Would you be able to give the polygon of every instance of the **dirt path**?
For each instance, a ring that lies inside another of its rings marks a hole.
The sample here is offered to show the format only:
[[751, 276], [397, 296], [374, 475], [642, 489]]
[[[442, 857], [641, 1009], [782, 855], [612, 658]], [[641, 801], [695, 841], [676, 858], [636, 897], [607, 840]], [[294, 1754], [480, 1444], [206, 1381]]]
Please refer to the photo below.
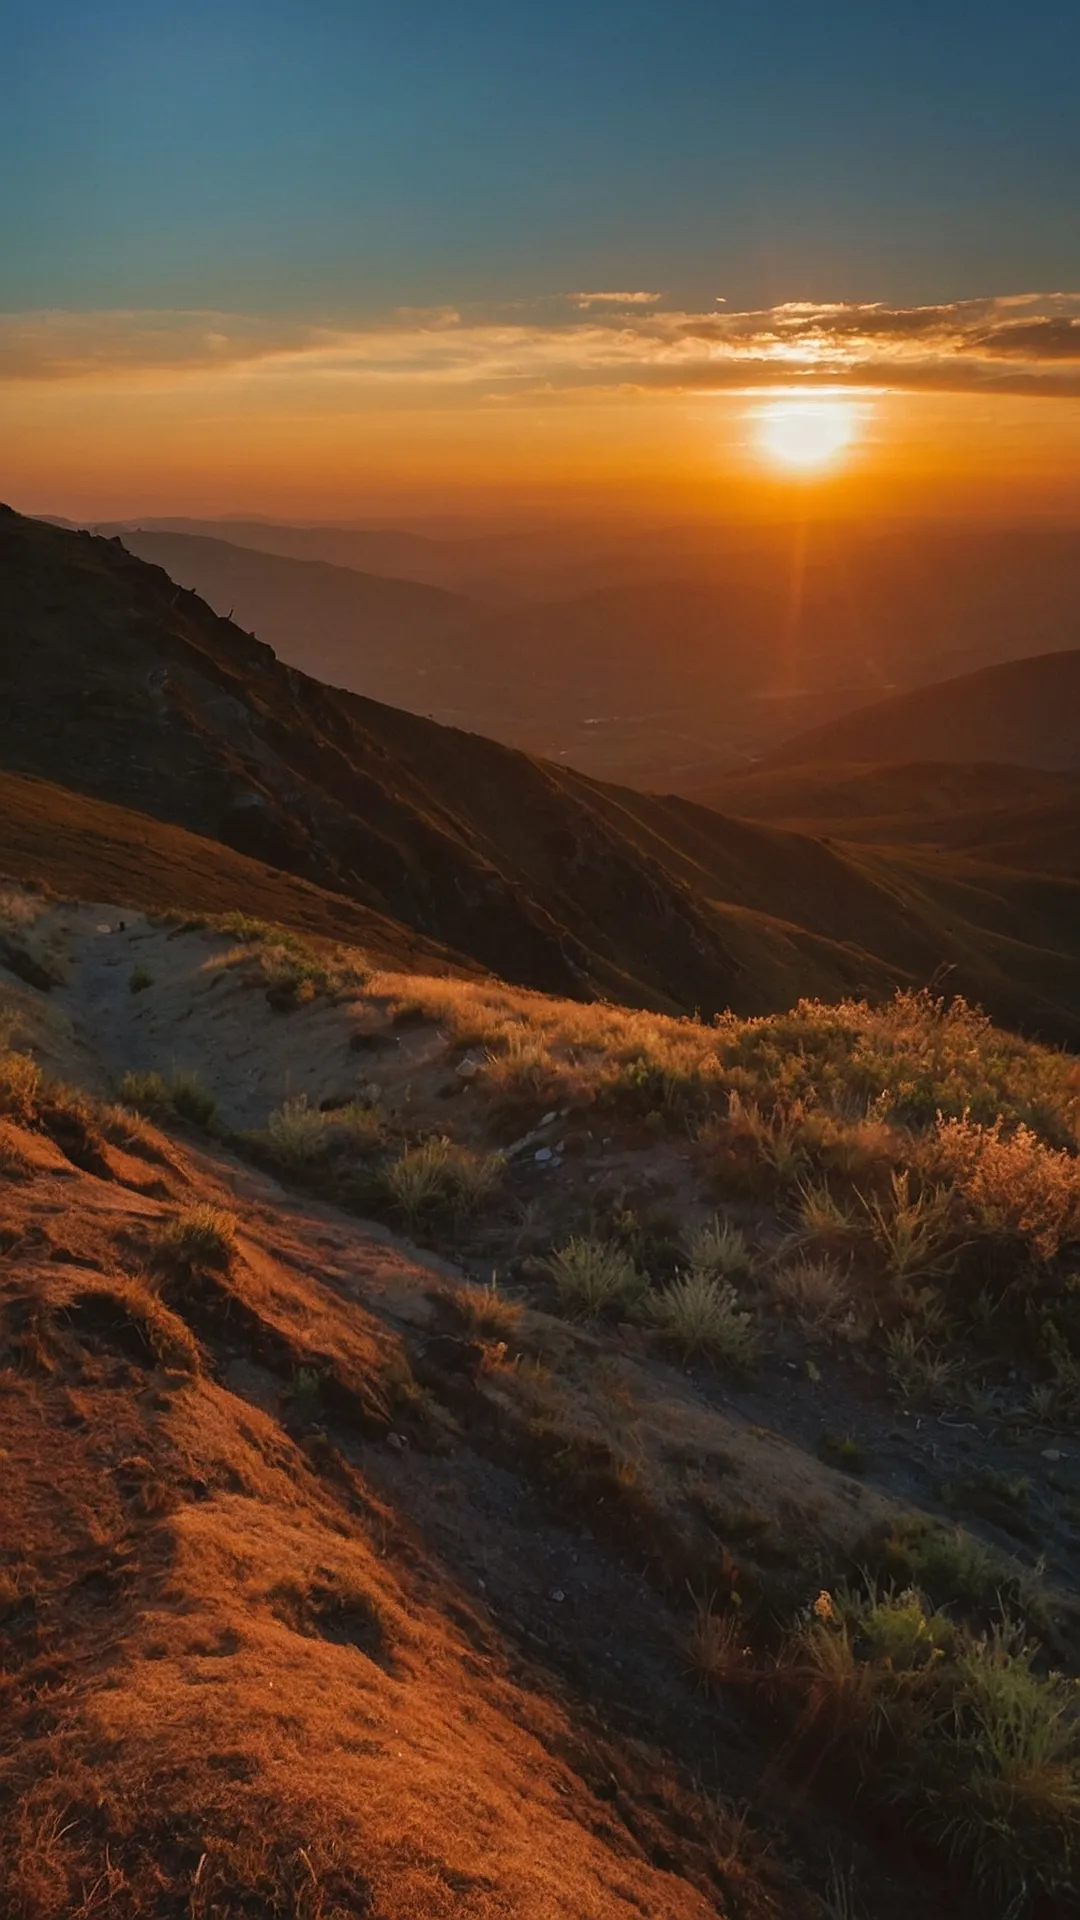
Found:
[[210, 933], [190, 935], [134, 915], [119, 918], [114, 910], [91, 908], [67, 912], [65, 979], [53, 996], [72, 1022], [77, 1035], [95, 1054], [103, 1077], [114, 1090], [126, 1072], [192, 1073], [215, 1099], [225, 1124], [236, 1129], [259, 1126], [283, 1099], [305, 1093], [316, 1103], [334, 1093], [346, 1098], [357, 1089], [358, 1067], [347, 1051], [350, 1026], [347, 1009], [324, 1001], [306, 1009], [302, 1033], [224, 963], [236, 945], [231, 939]]

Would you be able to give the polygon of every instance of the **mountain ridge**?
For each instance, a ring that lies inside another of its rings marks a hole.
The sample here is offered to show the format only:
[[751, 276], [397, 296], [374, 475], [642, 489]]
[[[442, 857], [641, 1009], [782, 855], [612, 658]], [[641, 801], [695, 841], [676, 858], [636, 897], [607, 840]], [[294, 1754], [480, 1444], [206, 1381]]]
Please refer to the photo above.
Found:
[[0, 660], [0, 761], [10, 772], [34, 775], [167, 822], [355, 901], [505, 979], [578, 998], [606, 997], [675, 1012], [766, 1011], [810, 993], [828, 997], [927, 982], [947, 966], [955, 988], [988, 1002], [1004, 1019], [1065, 1038], [1080, 1031], [1076, 984], [1080, 889], [937, 859], [827, 846], [815, 838], [733, 820], [692, 803], [617, 787], [311, 680], [118, 543], [25, 520], [9, 510], [0, 519], [5, 656]]

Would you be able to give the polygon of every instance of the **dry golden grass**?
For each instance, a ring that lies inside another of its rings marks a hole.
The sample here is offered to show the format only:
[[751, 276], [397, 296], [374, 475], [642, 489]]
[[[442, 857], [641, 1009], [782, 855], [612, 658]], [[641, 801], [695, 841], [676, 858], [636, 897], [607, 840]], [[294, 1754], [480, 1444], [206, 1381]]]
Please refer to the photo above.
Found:
[[962, 1200], [972, 1228], [979, 1234], [1017, 1239], [1038, 1261], [1052, 1261], [1063, 1247], [1080, 1244], [1080, 1159], [1074, 1151], [1049, 1147], [1026, 1125], [1021, 1123], [1010, 1133], [1005, 1132], [1000, 1118], [985, 1126], [966, 1117], [938, 1122], [930, 1150], [932, 1163]]
[[234, 1213], [209, 1203], [200, 1203], [182, 1211], [165, 1225], [159, 1241], [163, 1250], [184, 1264], [204, 1264], [208, 1266], [226, 1268], [231, 1264], [237, 1249], [237, 1222]]

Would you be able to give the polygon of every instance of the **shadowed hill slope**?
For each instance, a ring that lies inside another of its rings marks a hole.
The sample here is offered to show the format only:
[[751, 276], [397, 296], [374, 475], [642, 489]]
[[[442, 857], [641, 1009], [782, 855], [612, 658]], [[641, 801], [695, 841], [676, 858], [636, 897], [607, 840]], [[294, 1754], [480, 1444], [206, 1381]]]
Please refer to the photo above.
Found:
[[363, 948], [375, 964], [433, 972], [476, 973], [474, 964], [341, 893], [332, 892], [183, 829], [32, 777], [0, 773], [0, 867], [7, 878], [41, 882], [59, 894], [103, 901], [119, 901], [134, 908], [178, 910], [196, 914], [241, 914], [308, 935]]
[[690, 796], [701, 803], [752, 820], [766, 821], [800, 831], [877, 844], [911, 844], [963, 851], [979, 859], [1026, 870], [1080, 877], [1080, 777], [994, 763], [915, 762], [903, 764], [859, 763], [769, 767], [724, 777]]
[[36, 775], [180, 827], [352, 900], [516, 982], [578, 997], [606, 996], [666, 1009], [768, 1011], [809, 992], [825, 996], [931, 979], [945, 964], [955, 987], [983, 1000], [1001, 1018], [1069, 1038], [1080, 1030], [1080, 888], [943, 862], [913, 865], [730, 819], [690, 803], [617, 789], [450, 728], [323, 686], [279, 662], [271, 651], [117, 544], [4, 514], [0, 518], [3, 648], [0, 658], [0, 760], [10, 771]]
[[879, 702], [794, 738], [768, 755], [769, 766], [811, 765], [824, 762], [937, 760], [949, 762], [997, 761], [1054, 771], [1080, 772], [1080, 648], [1009, 662]]

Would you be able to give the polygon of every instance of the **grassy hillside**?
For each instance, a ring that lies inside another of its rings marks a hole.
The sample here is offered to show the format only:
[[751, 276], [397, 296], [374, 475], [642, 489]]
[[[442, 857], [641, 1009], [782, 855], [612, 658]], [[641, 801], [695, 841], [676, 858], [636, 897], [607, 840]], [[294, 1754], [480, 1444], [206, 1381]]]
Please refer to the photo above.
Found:
[[1036, 900], [1009, 875], [950, 863], [919, 869], [773, 828], [733, 821], [698, 805], [615, 788], [450, 728], [325, 687], [279, 662], [271, 651], [117, 544], [4, 514], [0, 519], [0, 576], [6, 646], [0, 661], [0, 763], [177, 825], [366, 907], [514, 982], [586, 998], [602, 996], [678, 1011], [769, 1011], [810, 992], [825, 996], [930, 981], [947, 964], [954, 984], [1010, 1021], [1066, 1038], [1079, 1030], [1077, 888], [1046, 881]]
[[768, 765], [789, 766], [836, 763], [927, 760], [953, 762], [1003, 762], [1052, 771], [1080, 772], [1080, 731], [1075, 720], [1080, 708], [1080, 648], [1012, 661], [884, 700], [794, 738], [769, 753]]
[[1077, 1059], [1001, 1031], [964, 1003], [914, 993], [707, 1023], [532, 994], [494, 981], [375, 971], [355, 952], [283, 1008], [278, 991], [284, 950], [267, 929], [207, 929], [8, 890], [0, 902], [0, 1262], [0, 1446], [0, 1910], [21, 1920], [145, 1920], [495, 1920], [863, 1920], [1051, 1920], [1070, 1912], [1080, 1834], [1080, 1081]]
[[872, 763], [772, 766], [723, 777], [689, 796], [702, 804], [749, 819], [767, 821], [799, 831], [876, 844], [913, 844], [968, 852], [977, 859], [1031, 871], [1080, 877], [1080, 781], [1075, 776], [991, 763], [919, 762], [907, 764]]
[[32, 777], [0, 773], [0, 872], [7, 878], [43, 883], [54, 893], [83, 899], [121, 902], [136, 908], [204, 915], [244, 915], [313, 937], [363, 948], [379, 965], [471, 972], [474, 964], [343, 894], [331, 892], [186, 830]]

